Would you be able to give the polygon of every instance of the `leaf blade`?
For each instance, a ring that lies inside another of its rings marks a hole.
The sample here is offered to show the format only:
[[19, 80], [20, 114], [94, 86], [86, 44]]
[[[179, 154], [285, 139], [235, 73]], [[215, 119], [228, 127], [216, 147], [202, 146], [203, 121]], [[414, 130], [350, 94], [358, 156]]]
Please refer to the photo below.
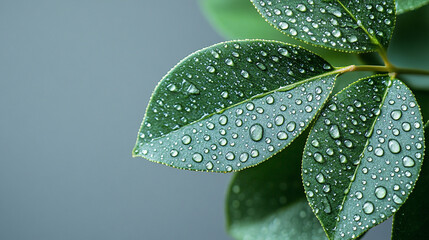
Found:
[[381, 75], [360, 80], [335, 96], [327, 105], [316, 122], [307, 142], [303, 159], [303, 180], [308, 200], [330, 239], [352, 239], [359, 236], [370, 228], [384, 221], [396, 211], [405, 201], [413, 186], [419, 172], [424, 149], [424, 140], [420, 110], [412, 93], [403, 83], [396, 79], [391, 81], [387, 75]]
[[[427, 197], [427, 193], [429, 192], [429, 164], [424, 161], [419, 178], [413, 191], [405, 203], [394, 216], [392, 228], [392, 240], [419, 239], [425, 239], [429, 234], [429, 214], [425, 214], [429, 212], [429, 205], [424, 201]], [[428, 134], [426, 131], [425, 135], [427, 138]], [[426, 153], [424, 157], [427, 157]]]
[[396, 12], [399, 14], [414, 10], [428, 4], [429, 2], [429, 0], [396, 0]]
[[[328, 63], [319, 57], [305, 50], [278, 42], [257, 40], [246, 40], [221, 43], [194, 53], [183, 60], [164, 77], [153, 94], [140, 130], [136, 145], [133, 151], [134, 156], [141, 156], [153, 161], [183, 169], [206, 171], [226, 172], [238, 170], [255, 165], [273, 155], [285, 147], [308, 126], [331, 92], [337, 73]], [[287, 124], [295, 125], [280, 131], [279, 127]], [[284, 116], [282, 111], [288, 112], [290, 117]], [[278, 123], [273, 123], [277, 119]]]
[[301, 1], [289, 1], [281, 0], [273, 2], [266, 0], [259, 1], [255, 0], [251, 0], [262, 16], [274, 27], [280, 31], [292, 37], [313, 45], [341, 51], [352, 52], [365, 52], [374, 51], [378, 49], [386, 49], [392, 36], [395, 20], [395, 8], [394, 1], [384, 1], [378, 4], [365, 3], [365, 6], [358, 1], [347, 0], [327, 1], [309, 1], [308, 4]]
[[316, 217], [312, 214], [311, 209], [307, 204], [300, 180], [300, 161], [305, 141], [305, 136], [301, 136], [289, 147], [269, 161], [263, 163], [256, 168], [252, 168], [236, 173], [231, 182], [227, 195], [226, 204], [227, 228], [230, 235], [238, 240], [244, 239], [249, 240], [264, 239], [281, 240], [310, 239], [327, 239]]

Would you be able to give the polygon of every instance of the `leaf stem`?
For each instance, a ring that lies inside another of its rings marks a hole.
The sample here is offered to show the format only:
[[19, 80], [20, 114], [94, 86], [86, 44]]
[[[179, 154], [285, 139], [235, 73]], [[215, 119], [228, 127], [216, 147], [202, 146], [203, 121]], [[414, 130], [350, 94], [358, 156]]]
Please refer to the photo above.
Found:
[[388, 66], [368, 65], [352, 65], [344, 67], [336, 68], [338, 72], [342, 73], [358, 71], [365, 71], [382, 72], [400, 74], [405, 74], [424, 75], [428, 75], [429, 77], [429, 71], [427, 70], [415, 69], [403, 68], [399, 68], [392, 65]]

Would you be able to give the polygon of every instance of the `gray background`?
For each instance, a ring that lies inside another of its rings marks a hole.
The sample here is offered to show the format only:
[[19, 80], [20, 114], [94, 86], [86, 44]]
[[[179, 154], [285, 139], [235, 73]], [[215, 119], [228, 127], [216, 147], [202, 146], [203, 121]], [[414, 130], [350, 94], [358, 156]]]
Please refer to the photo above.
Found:
[[[179, 170], [131, 157], [131, 152], [144, 111], [152, 90], [165, 73], [181, 59], [194, 51], [223, 40], [211, 27], [201, 14], [195, 0], [166, 1], [74, 0], [0, 1], [0, 239], [38, 239], [42, 240], [75, 239], [229, 239], [224, 230], [224, 196], [231, 175], [199, 173]], [[389, 226], [385, 224], [368, 233], [366, 239], [389, 239]]]

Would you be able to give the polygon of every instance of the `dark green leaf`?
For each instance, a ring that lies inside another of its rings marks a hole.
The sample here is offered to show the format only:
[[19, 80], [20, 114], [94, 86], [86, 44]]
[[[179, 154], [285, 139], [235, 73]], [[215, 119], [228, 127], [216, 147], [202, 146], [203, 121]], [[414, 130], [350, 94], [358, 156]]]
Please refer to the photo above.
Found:
[[227, 228], [231, 236], [238, 240], [258, 240], [262, 239], [281, 240], [293, 240], [326, 239], [324, 232], [317, 219], [312, 212], [306, 200], [300, 178], [300, 163], [305, 140], [305, 134], [296, 140], [293, 144], [269, 161], [265, 162], [257, 167], [248, 169], [235, 174], [228, 191], [226, 204], [227, 208]]
[[280, 32], [272, 27], [263, 19], [249, 0], [199, 0], [200, 4], [205, 16], [209, 19], [210, 23], [214, 26], [217, 31], [227, 39], [260, 39], [279, 40], [283, 42], [301, 46], [322, 56], [334, 66], [343, 66], [355, 64], [359, 64], [360, 62], [356, 55], [347, 53], [342, 53], [316, 47], [313, 46], [292, 38]]
[[405, 201], [412, 189], [419, 173], [424, 151], [424, 142], [423, 127], [420, 110], [412, 93], [402, 82], [396, 79], [391, 80], [388, 75], [379, 75], [358, 81], [333, 97], [322, 111], [309, 136], [304, 153], [302, 170], [304, 186], [308, 200], [330, 239], [352, 239], [385, 220], [395, 212]]
[[395, 8], [393, 0], [371, 2], [367, 1], [363, 2], [354, 0], [305, 1], [295, 0], [278, 0], [274, 1], [264, 0], [251, 0], [264, 18], [277, 29], [290, 36], [311, 44], [337, 50], [351, 52], [363, 52], [374, 51], [380, 48], [387, 48], [392, 34], [395, 22]]
[[396, 0], [396, 12], [399, 14], [416, 9], [425, 5], [429, 3], [429, 0]]
[[275, 41], [249, 40], [221, 43], [197, 52], [184, 59], [163, 78], [153, 94], [140, 130], [135, 148], [133, 152], [134, 156], [141, 156], [150, 160], [183, 169], [220, 172], [240, 170], [257, 164], [267, 159], [290, 144], [310, 123], [331, 93], [337, 72], [323, 59], [303, 49]]
[[[392, 234], [392, 239], [395, 240], [422, 239], [429, 239], [429, 205], [427, 201], [429, 190], [429, 163], [425, 162], [422, 167], [420, 176], [412, 193], [406, 202], [394, 216]], [[428, 137], [427, 131], [424, 137]]]

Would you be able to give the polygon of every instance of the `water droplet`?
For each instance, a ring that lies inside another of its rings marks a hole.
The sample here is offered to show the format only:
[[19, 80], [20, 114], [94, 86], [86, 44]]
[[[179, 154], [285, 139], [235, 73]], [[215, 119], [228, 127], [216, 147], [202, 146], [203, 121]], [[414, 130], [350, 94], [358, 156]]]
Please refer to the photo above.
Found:
[[415, 161], [410, 157], [408, 156], [404, 156], [406, 157], [403, 157], [402, 161], [404, 166], [407, 167], [413, 167], [415, 165]]
[[381, 148], [376, 148], [374, 151], [375, 155], [380, 157], [384, 155], [384, 150]]
[[349, 140], [345, 140], [344, 143], [347, 148], [352, 148], [353, 146], [353, 142]]
[[356, 36], [352, 35], [348, 37], [347, 40], [348, 41], [351, 43], [357, 42], [357, 40], [358, 40]]
[[392, 119], [397, 120], [399, 120], [401, 118], [402, 114], [403, 113], [399, 110], [395, 110], [391, 112], [391, 115]]
[[174, 84], [169, 84], [168, 86], [167, 84], [167, 89], [172, 92], [177, 92], [178, 90], [177, 86]]
[[281, 132], [278, 132], [277, 137], [279, 140], [286, 140], [288, 137], [287, 133], [283, 131], [279, 131]]
[[229, 97], [229, 93], [227, 91], [223, 91], [221, 94], [222, 98], [226, 98], [225, 99]]
[[233, 60], [232, 60], [228, 58], [225, 60], [225, 63], [229, 66], [233, 66], [234, 64]]
[[182, 138], [182, 143], [186, 145], [190, 144], [192, 140], [192, 138], [188, 135], [184, 135]]
[[212, 66], [208, 66], [207, 69], [209, 73], [213, 73], [217, 70]]
[[249, 78], [249, 73], [247, 71], [243, 70], [242, 69], [241, 74], [244, 78]]
[[281, 23], [280, 21], [278, 25], [280, 29], [284, 30], [288, 29], [289, 26], [288, 23], [282, 21]]
[[274, 103], [274, 98], [272, 96], [268, 96], [266, 99], [266, 103], [271, 105], [272, 104]]
[[170, 155], [173, 157], [174, 157], [178, 156], [179, 152], [176, 150], [174, 149], [170, 151]]
[[287, 131], [291, 132], [295, 130], [296, 126], [296, 123], [292, 121], [293, 122], [288, 123], [287, 128], [286, 126], [287, 130]]
[[407, 132], [411, 130], [411, 124], [407, 122], [403, 122], [405, 123], [402, 123], [402, 129]]
[[247, 161], [249, 157], [249, 154], [245, 152], [246, 153], [242, 153], [239, 158], [242, 163], [243, 161], [243, 163]]
[[316, 179], [318, 183], [324, 183], [325, 181], [324, 175], [322, 173], [318, 173], [320, 174], [316, 175]]
[[285, 120], [284, 116], [282, 115], [278, 115], [279, 116], [276, 116], [275, 120], [275, 124], [278, 126], [284, 125], [283, 124]]
[[315, 139], [314, 140], [313, 139], [311, 143], [315, 148], [316, 146], [316, 148], [320, 146], [319, 142], [317, 142], [319, 141]]
[[207, 162], [206, 165], [206, 169], [208, 170], [212, 170], [213, 168], [213, 163], [211, 162]]
[[219, 117], [219, 123], [222, 125], [226, 125], [228, 121], [228, 118], [224, 115], [223, 115]]
[[229, 165], [228, 164], [225, 168], [227, 172], [231, 172], [232, 171], [232, 167]]
[[255, 158], [259, 156], [259, 151], [255, 149], [251, 151], [251, 155], [254, 159]]
[[203, 156], [199, 153], [195, 153], [192, 157], [193, 161], [194, 161], [198, 163], [202, 162], [203, 158]]
[[347, 163], [347, 157], [346, 156], [341, 154], [340, 157], [340, 161], [342, 164]]
[[234, 153], [230, 152], [228, 152], [225, 156], [226, 159], [230, 161], [231, 161], [235, 159], [235, 157]]
[[325, 162], [324, 161], [322, 154], [316, 152], [313, 157], [314, 157], [315, 161], [321, 163]]
[[374, 209], [374, 207], [373, 203], [372, 203], [368, 201], [369, 202], [364, 203], [363, 208], [364, 213], [369, 214], [373, 213]]
[[384, 199], [386, 196], [387, 195], [387, 191], [385, 187], [381, 186], [380, 186], [376, 188], [375, 191], [375, 196], [379, 199]]
[[332, 34], [333, 36], [338, 38], [341, 37], [341, 31], [337, 29], [334, 29], [332, 32]]
[[259, 124], [255, 124], [250, 127], [249, 133], [252, 140], [257, 142], [261, 140], [263, 138], [264, 132], [264, 128]]
[[281, 55], [289, 57], [290, 55], [287, 49], [283, 48], [279, 48], [278, 51]]
[[298, 4], [297, 7], [298, 10], [302, 12], [305, 12], [307, 10], [305, 5], [301, 4]]
[[258, 62], [257, 64], [256, 62], [257, 67], [261, 70], [266, 70], [266, 66], [263, 64]]
[[404, 202], [402, 200], [398, 195], [394, 194], [393, 197], [393, 201], [397, 204], [401, 204]]
[[334, 139], [338, 139], [340, 136], [340, 134], [339, 129], [337, 125], [332, 125], [329, 131], [330, 136]]
[[401, 151], [401, 147], [398, 141], [397, 141], [393, 139], [390, 139], [388, 145], [389, 149], [392, 153], [396, 153], [395, 154], [400, 152]]
[[212, 49], [211, 54], [214, 56], [212, 57], [219, 58], [220, 57], [218, 52], [217, 52], [213, 50]]

